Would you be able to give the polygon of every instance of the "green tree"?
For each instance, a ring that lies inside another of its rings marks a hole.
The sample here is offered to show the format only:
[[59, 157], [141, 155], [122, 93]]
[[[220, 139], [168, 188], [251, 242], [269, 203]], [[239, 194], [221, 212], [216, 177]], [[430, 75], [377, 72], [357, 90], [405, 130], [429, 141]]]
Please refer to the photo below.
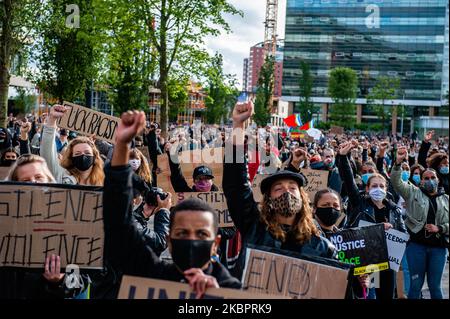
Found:
[[274, 80], [274, 58], [267, 55], [265, 62], [261, 68], [258, 80], [258, 84], [256, 92], [256, 97], [254, 105], [255, 112], [253, 116], [253, 119], [257, 125], [261, 126], [265, 126], [269, 121], [271, 117], [272, 100]]
[[311, 101], [312, 92], [313, 86], [313, 77], [312, 77], [309, 64], [301, 60], [300, 66], [301, 74], [299, 82], [299, 98], [300, 98], [298, 111], [299, 111], [301, 119], [304, 123], [311, 121], [313, 114], [315, 110], [314, 105]]
[[150, 40], [150, 31], [154, 26], [147, 23], [147, 19], [139, 1], [133, 0], [112, 0], [108, 1], [94, 0], [95, 13], [97, 20], [97, 24], [102, 32], [103, 53], [105, 62], [102, 66], [102, 74], [100, 81], [108, 84], [110, 88], [110, 99], [117, 114], [121, 113], [130, 109], [146, 109], [148, 101], [148, 89], [153, 82], [156, 69], [156, 51]]
[[145, 14], [147, 25], [156, 25], [151, 29], [150, 36], [151, 41], [158, 53], [159, 84], [161, 91], [161, 127], [163, 136], [167, 134], [168, 104], [168, 86], [169, 76], [173, 68], [177, 65], [182, 68], [189, 66], [190, 71], [195, 71], [199, 64], [206, 63], [209, 57], [204, 47], [204, 41], [207, 36], [220, 34], [220, 28], [230, 33], [230, 28], [225, 18], [225, 14], [243, 14], [225, 0], [189, 0], [136, 0]]
[[206, 120], [208, 124], [214, 124], [220, 122], [221, 119], [225, 119], [229, 111], [231, 105], [235, 103], [238, 92], [237, 88], [235, 86], [236, 80], [232, 75], [224, 74], [223, 67], [223, 58], [221, 54], [216, 53], [212, 60], [211, 64], [206, 73], [207, 81], [207, 86], [206, 91], [208, 95], [206, 102]]
[[35, 106], [37, 101], [37, 97], [29, 92], [29, 91], [23, 88], [17, 88], [17, 93], [19, 94], [15, 97], [14, 101], [15, 107], [20, 113], [26, 114], [24, 113], [29, 113], [33, 110]]
[[400, 79], [397, 78], [381, 77], [377, 80], [375, 87], [372, 89], [367, 98], [367, 103], [372, 110], [376, 113], [381, 122], [382, 131], [386, 131], [386, 125], [388, 121], [397, 108], [386, 105], [386, 100], [393, 100], [398, 98], [401, 86]]
[[330, 109], [330, 119], [332, 124], [345, 127], [346, 128], [353, 128], [356, 119], [352, 116], [355, 112], [355, 102], [357, 95], [358, 80], [356, 72], [350, 68], [342, 67], [337, 67], [331, 71], [328, 86], [328, 92], [334, 102]]
[[169, 121], [177, 121], [177, 116], [186, 106], [188, 102], [189, 97], [188, 92], [189, 78], [185, 77], [179, 78], [170, 78], [168, 82], [169, 107]]
[[[64, 100], [75, 101], [85, 104], [85, 93], [90, 87], [97, 73], [96, 63], [100, 57], [98, 48], [99, 42], [96, 31], [92, 0], [55, 0], [50, 2], [49, 9], [46, 15], [45, 23], [42, 28], [42, 41], [38, 42], [36, 49], [37, 55], [35, 56], [39, 70], [38, 79], [39, 87], [61, 102]], [[79, 25], [67, 25], [68, 14], [65, 8], [70, 5], [77, 5], [79, 9]]]
[[43, 14], [47, 1], [29, 0], [2, 0], [0, 3], [0, 126], [6, 125], [8, 100], [8, 93], [10, 81], [10, 71], [12, 59], [18, 54], [27, 50], [38, 26], [42, 21]]

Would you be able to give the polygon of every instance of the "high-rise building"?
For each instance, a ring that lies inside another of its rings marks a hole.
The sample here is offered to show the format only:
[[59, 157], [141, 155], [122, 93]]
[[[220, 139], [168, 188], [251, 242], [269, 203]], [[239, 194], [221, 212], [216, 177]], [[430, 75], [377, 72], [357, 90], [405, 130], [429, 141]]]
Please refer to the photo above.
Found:
[[[283, 78], [283, 99], [292, 102], [299, 101], [299, 88], [300, 60], [309, 63], [314, 80], [313, 101], [322, 106], [322, 118], [326, 120], [328, 107], [332, 101], [327, 92], [329, 74], [333, 68], [342, 66], [354, 69], [358, 75], [359, 81], [358, 98], [356, 102], [358, 106], [357, 117], [359, 122], [364, 118], [375, 121], [375, 116], [365, 107], [367, 95], [380, 77], [393, 77], [401, 79], [401, 94], [397, 100], [388, 101], [388, 105], [407, 105], [409, 119], [419, 115], [437, 115], [449, 88], [449, 21], [447, 0], [385, 0], [381, 1], [365, 0], [287, 0]], [[393, 126], [397, 119], [393, 118]]]
[[[266, 56], [263, 41], [250, 48], [250, 56], [248, 59], [244, 59], [244, 69], [243, 90], [249, 92], [255, 93], [256, 92], [259, 75], [261, 68], [265, 61], [265, 56]], [[274, 96], [280, 97], [282, 92], [283, 61], [283, 42], [279, 41], [277, 44], [277, 50], [275, 60], [275, 68], [274, 73], [275, 75]], [[248, 66], [247, 73], [245, 72], [246, 67], [246, 62]], [[247, 79], [244, 78], [247, 74]]]
[[249, 71], [248, 66], [249, 68], [249, 59], [247, 58], [245, 58], [243, 62], [243, 69], [242, 86], [242, 91], [247, 91], [248, 83]]

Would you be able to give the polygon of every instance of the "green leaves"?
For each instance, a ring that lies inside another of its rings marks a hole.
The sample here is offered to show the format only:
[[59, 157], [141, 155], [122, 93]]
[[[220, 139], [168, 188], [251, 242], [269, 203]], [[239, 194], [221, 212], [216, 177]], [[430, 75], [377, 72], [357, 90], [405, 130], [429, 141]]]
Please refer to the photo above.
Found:
[[274, 78], [274, 65], [275, 61], [273, 57], [267, 56], [265, 62], [260, 71], [258, 82], [258, 87], [256, 92], [255, 107], [255, 112], [253, 116], [253, 119], [257, 125], [262, 126], [266, 126], [270, 120], [271, 116], [271, 106], [273, 92]]
[[342, 126], [346, 128], [353, 128], [355, 121], [355, 101], [357, 96], [358, 80], [356, 72], [349, 68], [339, 67], [331, 70], [328, 86], [328, 92], [334, 102], [330, 109], [330, 119], [333, 125]]

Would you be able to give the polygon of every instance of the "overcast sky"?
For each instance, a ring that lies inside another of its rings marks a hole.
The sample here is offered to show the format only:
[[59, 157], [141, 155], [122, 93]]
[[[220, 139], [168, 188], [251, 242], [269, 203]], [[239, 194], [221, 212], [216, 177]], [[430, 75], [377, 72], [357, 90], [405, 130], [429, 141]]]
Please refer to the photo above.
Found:
[[[227, 34], [224, 31], [220, 37], [207, 37], [206, 44], [208, 51], [212, 54], [217, 51], [223, 55], [224, 61], [224, 73], [235, 74], [241, 86], [242, 83], [243, 59], [249, 56], [250, 47], [260, 42], [264, 41], [264, 25], [266, 6], [266, 0], [229, 0], [236, 8], [244, 12], [244, 16], [227, 16], [227, 20], [231, 27], [233, 33]], [[278, 24], [277, 33], [280, 38], [284, 38], [285, 12], [286, 4], [286, 0], [279, 0], [278, 17]]]

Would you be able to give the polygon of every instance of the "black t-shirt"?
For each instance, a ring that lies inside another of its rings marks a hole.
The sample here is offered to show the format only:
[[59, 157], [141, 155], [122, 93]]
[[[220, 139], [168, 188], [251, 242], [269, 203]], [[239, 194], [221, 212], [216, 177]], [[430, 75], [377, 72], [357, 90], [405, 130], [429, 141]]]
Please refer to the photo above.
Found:
[[375, 205], [372, 203], [373, 208], [374, 210], [376, 223], [388, 223], [389, 221], [389, 210], [385, 205], [383, 208], [379, 208]]

